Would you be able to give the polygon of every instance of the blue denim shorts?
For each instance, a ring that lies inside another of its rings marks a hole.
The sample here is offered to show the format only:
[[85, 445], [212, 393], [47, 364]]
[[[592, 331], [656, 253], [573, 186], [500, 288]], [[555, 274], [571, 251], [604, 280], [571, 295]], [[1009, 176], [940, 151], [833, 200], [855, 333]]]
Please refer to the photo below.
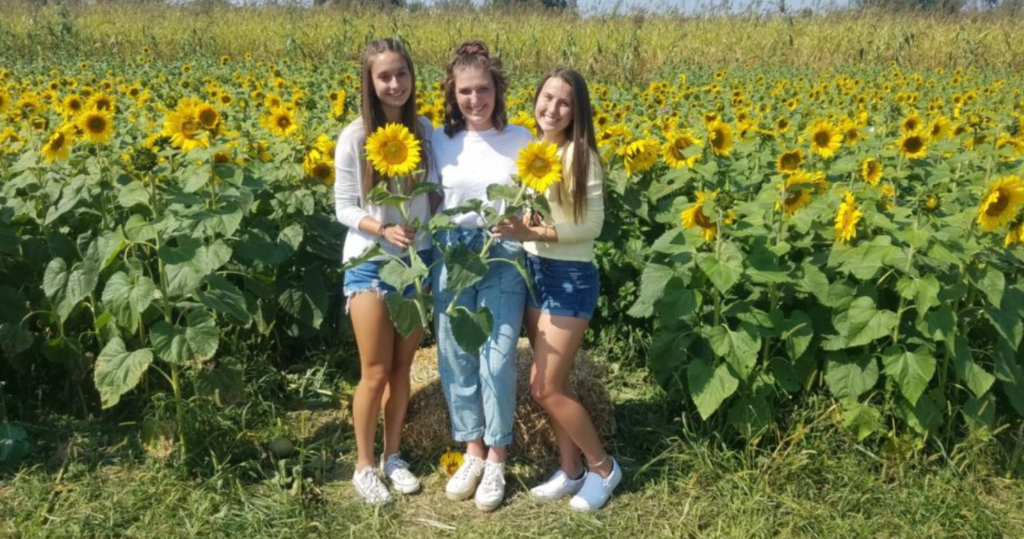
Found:
[[599, 281], [598, 270], [593, 262], [566, 261], [540, 257], [527, 253], [526, 266], [533, 290], [533, 294], [527, 293], [527, 306], [549, 315], [591, 319], [596, 308], [599, 295]]
[[[368, 261], [344, 272], [343, 289], [344, 296], [350, 300], [354, 294], [369, 291], [375, 291], [382, 296], [387, 293], [397, 291], [394, 287], [380, 279], [380, 270], [390, 259]], [[432, 264], [434, 249], [424, 249], [417, 252], [418, 255], [428, 267]], [[415, 287], [411, 284], [403, 292], [404, 297], [409, 298], [415, 295]], [[423, 281], [424, 285], [429, 286], [429, 277], [425, 277]], [[403, 261], [409, 264], [409, 258], [404, 256]]]

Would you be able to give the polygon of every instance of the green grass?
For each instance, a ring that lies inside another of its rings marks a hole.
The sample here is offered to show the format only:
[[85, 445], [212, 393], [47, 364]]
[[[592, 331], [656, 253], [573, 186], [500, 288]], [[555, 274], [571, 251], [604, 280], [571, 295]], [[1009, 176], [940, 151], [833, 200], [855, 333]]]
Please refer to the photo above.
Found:
[[[399, 498], [393, 506], [377, 509], [362, 504], [349, 484], [354, 458], [351, 432], [336, 409], [276, 410], [256, 434], [245, 434], [257, 443], [284, 432], [297, 441], [306, 466], [303, 481], [291, 478], [295, 457], [280, 465], [265, 455], [247, 459], [220, 455], [190, 473], [173, 464], [147, 458], [137, 442], [137, 425], [53, 420], [50, 427], [31, 429], [37, 441], [31, 460], [16, 474], [0, 477], [0, 537], [400, 537], [806, 537], [1024, 537], [1024, 484], [999, 468], [1002, 445], [989, 440], [966, 457], [923, 452], [896, 463], [855, 442], [838, 428], [835, 410], [828, 401], [806, 402], [797, 407], [790, 426], [762, 448], [741, 448], [684, 413], [636, 371], [616, 369], [609, 382], [616, 402], [619, 429], [614, 448], [627, 477], [606, 509], [593, 515], [572, 513], [566, 503], [542, 504], [529, 499], [525, 489], [551, 471], [518, 461], [511, 466], [507, 502], [493, 514], [480, 514], [471, 502], [451, 503], [443, 496], [444, 476], [432, 461], [413, 463], [424, 481], [422, 494]], [[227, 412], [225, 422], [239, 417]]]

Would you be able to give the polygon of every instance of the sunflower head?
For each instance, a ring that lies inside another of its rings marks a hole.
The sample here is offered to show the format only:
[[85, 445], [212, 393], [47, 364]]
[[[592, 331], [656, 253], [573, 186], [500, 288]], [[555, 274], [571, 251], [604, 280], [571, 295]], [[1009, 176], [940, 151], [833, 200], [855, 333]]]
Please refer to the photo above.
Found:
[[89, 110], [80, 115], [76, 123], [78, 128], [82, 133], [82, 137], [89, 142], [96, 144], [104, 144], [108, 143], [114, 131], [112, 115], [109, 111], [93, 109], [95, 110]]
[[924, 124], [920, 116], [915, 112], [911, 112], [908, 116], [903, 119], [900, 124], [900, 130], [905, 133], [909, 133], [919, 131]]
[[898, 142], [898, 151], [905, 159], [919, 159], [924, 158], [927, 154], [927, 145], [924, 135], [919, 132], [915, 131], [905, 133]]
[[450, 448], [439, 458], [439, 463], [442, 469], [450, 476], [456, 472], [462, 464], [463, 460], [463, 454]]
[[662, 147], [662, 155], [664, 160], [669, 167], [675, 169], [685, 166], [691, 168], [700, 158], [700, 154], [696, 153], [688, 157], [683, 153], [689, 148], [702, 145], [701, 141], [694, 136], [689, 130], [684, 130], [677, 132], [670, 132], [667, 136], [667, 141]]
[[293, 110], [283, 106], [271, 108], [270, 114], [263, 119], [264, 126], [272, 133], [281, 137], [287, 137], [299, 130]]
[[835, 235], [836, 241], [847, 242], [856, 237], [857, 233], [857, 224], [863, 216], [863, 212], [858, 208], [856, 199], [850, 191], [846, 191], [843, 202], [840, 205], [835, 221]]
[[657, 161], [659, 146], [655, 140], [644, 138], [629, 143], [620, 148], [618, 152], [623, 158], [625, 169], [628, 176], [632, 176], [636, 173], [643, 172], [653, 168]]
[[803, 164], [804, 158], [804, 153], [799, 149], [794, 149], [782, 153], [778, 157], [776, 163], [777, 171], [783, 174], [790, 174], [799, 170]]
[[719, 120], [715, 120], [707, 125], [708, 137], [710, 147], [715, 154], [722, 157], [726, 157], [730, 155], [733, 145], [733, 133], [731, 127], [727, 124]]
[[1010, 175], [999, 179], [990, 186], [982, 196], [977, 215], [977, 223], [982, 230], [992, 231], [1014, 218], [1020, 208], [1024, 203], [1024, 181], [1020, 176]]
[[395, 123], [390, 123], [381, 127], [367, 139], [365, 148], [372, 165], [377, 172], [388, 177], [405, 176], [413, 173], [420, 162], [420, 143], [404, 125]]
[[561, 173], [562, 165], [557, 152], [557, 145], [539, 141], [529, 143], [519, 154], [517, 161], [518, 173], [522, 183], [536, 192], [542, 194], [546, 192], [550, 186], [561, 181]]
[[788, 214], [793, 214], [798, 210], [808, 205], [812, 200], [812, 191], [816, 184], [816, 174], [798, 171], [789, 175], [785, 182], [780, 186], [783, 193], [782, 199], [776, 203], [776, 209], [783, 211]]
[[843, 137], [839, 130], [830, 120], [819, 119], [812, 122], [808, 129], [807, 134], [810, 145], [811, 152], [823, 157], [828, 158], [834, 156], [842, 144]]
[[716, 198], [718, 192], [698, 191], [695, 193], [696, 201], [694, 205], [684, 210], [680, 215], [681, 225], [685, 228], [692, 228], [699, 227], [704, 241], [708, 242], [713, 240], [717, 234], [717, 223], [705, 215], [704, 208], [708, 201]]
[[866, 158], [861, 165], [861, 174], [863, 179], [872, 186], [877, 186], [882, 176], [883, 168], [880, 162], [873, 158]]
[[73, 142], [73, 132], [64, 125], [53, 132], [44, 143], [40, 151], [47, 163], [63, 161], [68, 160]]
[[207, 103], [201, 103], [196, 109], [196, 117], [204, 128], [210, 130], [215, 129], [220, 121], [220, 116], [214, 105]]
[[319, 148], [315, 147], [305, 155], [303, 162], [303, 169], [307, 177], [318, 181], [329, 187], [334, 184], [334, 162], [330, 154], [324, 153]]

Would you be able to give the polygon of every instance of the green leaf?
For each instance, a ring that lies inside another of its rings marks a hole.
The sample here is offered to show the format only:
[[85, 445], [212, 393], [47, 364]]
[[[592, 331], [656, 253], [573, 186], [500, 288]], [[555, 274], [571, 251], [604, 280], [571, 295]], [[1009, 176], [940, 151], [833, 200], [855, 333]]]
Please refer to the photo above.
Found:
[[105, 285], [102, 295], [102, 299], [106, 308], [116, 319], [119, 325], [130, 333], [134, 333], [138, 325], [140, 315], [149, 307], [156, 291], [156, 286], [153, 280], [146, 276], [140, 275], [130, 277], [123, 272], [117, 272], [110, 277]]
[[801, 279], [798, 283], [803, 290], [814, 295], [822, 304], [827, 304], [829, 293], [829, 282], [825, 274], [818, 269], [815, 265], [810, 262], [805, 261], [801, 266], [803, 275]]
[[939, 304], [938, 296], [941, 288], [940, 284], [934, 275], [927, 275], [923, 277], [914, 277], [906, 276], [900, 279], [896, 285], [896, 289], [902, 297], [915, 302], [918, 318], [922, 318], [932, 307]]
[[899, 347], [891, 347], [883, 353], [882, 358], [884, 367], [883, 372], [895, 380], [901, 392], [911, 405], [915, 405], [934, 375], [936, 367], [936, 361], [928, 349], [922, 346], [912, 352]]
[[146, 242], [155, 239], [157, 234], [155, 228], [142, 216], [138, 214], [132, 214], [124, 225], [124, 231], [129, 241], [137, 243]]
[[943, 341], [952, 336], [956, 326], [956, 316], [949, 304], [943, 304], [938, 308], [924, 313], [924, 316], [919, 318], [916, 325], [917, 329], [925, 336], [935, 341]]
[[414, 332], [423, 327], [420, 317], [416, 298], [406, 299], [398, 292], [389, 292], [385, 297], [385, 301], [390, 313], [390, 317], [396, 328], [403, 337], [408, 337]]
[[693, 333], [683, 333], [673, 328], [662, 328], [655, 334], [648, 352], [648, 367], [661, 387], [671, 395], [684, 389], [682, 378], [685, 364], [682, 359], [689, 352], [693, 337]]
[[935, 434], [942, 425], [944, 421], [945, 399], [938, 388], [926, 393], [913, 405], [904, 399], [898, 399], [898, 409], [903, 418], [912, 429], [921, 434], [931, 433]]
[[730, 371], [728, 365], [724, 363], [719, 364], [717, 368], [712, 369], [705, 361], [696, 357], [689, 365], [687, 369], [688, 386], [693, 400], [702, 418], [706, 420], [719, 409], [723, 402], [738, 389], [739, 382]]
[[1002, 302], [1003, 295], [1006, 285], [1004, 274], [993, 267], [989, 266], [984, 270], [970, 269], [968, 275], [978, 288], [985, 296], [993, 307], [999, 307]]
[[454, 338], [461, 349], [469, 353], [477, 353], [491, 333], [493, 326], [493, 318], [489, 308], [483, 307], [474, 312], [462, 306], [457, 306], [451, 311], [450, 321]]
[[28, 435], [25, 430], [21, 427], [5, 421], [0, 424], [0, 470], [6, 469], [16, 469], [24, 458], [29, 452], [31, 448]]
[[362, 264], [382, 255], [383, 251], [379, 243], [374, 243], [361, 254], [357, 257], [351, 259], [343, 265], [342, 270], [347, 271]]
[[98, 279], [99, 269], [94, 264], [84, 261], [77, 264], [69, 271], [63, 258], [57, 257], [50, 261], [44, 271], [43, 290], [61, 321], [64, 321], [79, 302], [90, 295], [95, 287]]
[[792, 313], [790, 317], [786, 322], [784, 331], [782, 337], [785, 341], [788, 354], [791, 360], [797, 360], [802, 357], [809, 347], [814, 336], [814, 329], [810, 316], [802, 311], [797, 310]]
[[841, 357], [828, 358], [825, 378], [830, 391], [838, 398], [842, 400], [855, 400], [860, 396], [874, 387], [877, 382], [879, 374], [879, 368], [876, 359], [872, 356], [867, 356], [856, 358]]
[[403, 291], [414, 283], [417, 278], [424, 279], [428, 276], [427, 268], [421, 264], [415, 265], [411, 259], [408, 265], [401, 260], [393, 259], [382, 265], [379, 273], [381, 280], [390, 285], [399, 291]]
[[720, 259], [711, 254], [703, 254], [698, 257], [698, 265], [716, 288], [723, 294], [727, 292], [730, 288], [738, 282], [743, 272], [741, 259], [737, 256], [724, 256]]
[[1011, 348], [1016, 350], [1024, 334], [1024, 323], [1017, 312], [1012, 308], [1007, 308], [1006, 304], [1002, 310], [987, 306], [982, 309], [986, 317], [991, 323], [998, 333]]
[[681, 278], [675, 276], [666, 286], [664, 295], [656, 303], [657, 316], [663, 320], [677, 320], [695, 314], [698, 306], [702, 300], [701, 294], [694, 290], [686, 288]]
[[208, 246], [204, 245], [198, 240], [190, 237], [179, 237], [177, 241], [177, 247], [162, 246], [158, 254], [166, 264], [167, 282], [168, 293], [172, 296], [186, 296], [196, 291], [205, 277], [217, 270], [231, 258], [232, 250], [221, 239]]
[[654, 312], [654, 306], [664, 294], [666, 285], [673, 276], [672, 269], [663, 265], [651, 263], [644, 268], [641, 278], [640, 294], [637, 300], [626, 314], [630, 316], [640, 318], [649, 318]]
[[281, 308], [307, 325], [314, 328], [319, 328], [327, 308], [327, 292], [320, 269], [316, 267], [315, 271], [305, 271], [302, 282], [298, 288], [292, 287], [285, 290], [279, 295], [278, 300]]
[[204, 167], [199, 167], [191, 170], [184, 179], [182, 188], [185, 193], [193, 193], [205, 187], [210, 182], [210, 175], [209, 170]]
[[474, 285], [486, 275], [488, 267], [486, 263], [479, 254], [475, 252], [466, 245], [461, 243], [444, 252], [444, 262], [447, 273], [447, 287], [453, 290], [461, 290]]
[[882, 430], [881, 413], [873, 406], [855, 401], [851, 401], [842, 404], [842, 421], [843, 427], [853, 432], [859, 442], [864, 440], [874, 433]]
[[187, 327], [183, 328], [171, 325], [164, 321], [157, 322], [150, 330], [150, 340], [154, 351], [163, 361], [180, 366], [195, 361], [204, 361], [213, 357], [219, 345], [220, 333], [212, 316], [203, 310], [197, 309], [189, 312], [186, 318]]
[[664, 234], [657, 239], [651, 247], [654, 252], [662, 253], [672, 255], [684, 253], [696, 253], [696, 248], [688, 243], [682, 229], [677, 227], [671, 227]]
[[366, 197], [370, 203], [380, 206], [384, 205], [399, 208], [410, 198], [408, 197], [390, 192], [387, 182], [379, 182]]
[[729, 409], [729, 422], [747, 441], [752, 440], [762, 435], [767, 429], [771, 423], [771, 411], [765, 399], [758, 397], [744, 397], [737, 400]]
[[205, 279], [208, 288], [197, 293], [198, 300], [209, 308], [228, 317], [234, 325], [245, 326], [249, 324], [251, 317], [246, 304], [245, 294], [225, 277], [217, 274], [210, 274]]
[[211, 369], [200, 369], [196, 378], [196, 389], [199, 394], [213, 399], [218, 405], [223, 406], [244, 402], [246, 397], [242, 367], [234, 361], [221, 360]]
[[34, 336], [32, 332], [24, 329], [18, 324], [8, 323], [0, 324], [0, 348], [8, 358], [12, 358], [16, 355], [30, 348], [34, 340]]
[[961, 408], [961, 412], [968, 427], [972, 431], [980, 429], [991, 429], [995, 423], [995, 416], [996, 402], [993, 395], [990, 393], [979, 398], [973, 397], [969, 397]]
[[884, 235], [874, 237], [869, 243], [862, 243], [854, 247], [840, 243], [836, 243], [831, 250], [828, 262], [829, 267], [838, 267], [840, 271], [848, 273], [863, 281], [872, 279], [881, 267], [889, 262], [892, 257], [899, 255], [900, 249], [891, 244], [891, 237]]
[[138, 181], [134, 181], [122, 187], [118, 192], [118, 196], [117, 200], [119, 205], [125, 208], [129, 208], [139, 204], [150, 208], [150, 193], [146, 185]]
[[847, 340], [847, 347], [864, 345], [890, 334], [898, 321], [897, 314], [887, 310], [877, 310], [873, 299], [865, 295], [854, 300], [846, 312], [846, 327], [841, 329]]
[[152, 361], [153, 355], [151, 349], [141, 349], [130, 352], [126, 350], [124, 342], [120, 338], [116, 337], [108, 342], [97, 358], [94, 374], [94, 383], [101, 396], [101, 403], [104, 410], [118, 404], [122, 395], [131, 390], [137, 385]]
[[995, 381], [995, 377], [975, 362], [967, 338], [958, 335], [950, 351], [954, 366], [959, 377], [978, 399], [988, 392]]
[[711, 328], [708, 332], [709, 342], [713, 351], [717, 356], [725, 358], [726, 362], [732, 367], [734, 372], [740, 376], [740, 380], [747, 380], [756, 366], [758, 353], [761, 347], [761, 339], [755, 327], [744, 322], [740, 324], [738, 331], [733, 331], [724, 325]]

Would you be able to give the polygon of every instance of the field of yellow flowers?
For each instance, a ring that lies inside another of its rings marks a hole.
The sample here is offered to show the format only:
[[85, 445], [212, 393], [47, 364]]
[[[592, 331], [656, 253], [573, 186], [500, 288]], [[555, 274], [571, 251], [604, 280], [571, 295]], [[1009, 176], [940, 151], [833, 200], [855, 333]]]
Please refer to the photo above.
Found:
[[[597, 329], [614, 334], [622, 325], [646, 328], [646, 364], [668, 393], [694, 406], [701, 418], [723, 417], [741, 437], [756, 442], [780, 419], [773, 410], [797, 394], [823, 391], [841, 404], [842, 422], [860, 440], [896, 432], [920, 436], [990, 434], [1024, 415], [1024, 212], [1024, 81], [1019, 72], [992, 67], [904, 68], [898, 61], [824, 70], [729, 64], [729, 68], [684, 68], [660, 57], [654, 81], [624, 82], [606, 65], [591, 77], [599, 144], [606, 166], [609, 214], [598, 251], [604, 289]], [[167, 387], [180, 407], [190, 391], [218, 398], [242, 382], [242, 370], [222, 353], [224, 344], [299, 342], [324, 334], [338, 280], [341, 228], [330, 213], [334, 138], [358, 111], [357, 66], [348, 61], [254, 52], [232, 42], [228, 53], [195, 56], [188, 61], [167, 60], [163, 42], [127, 34], [113, 55], [79, 54], [61, 61], [6, 58], [0, 81], [0, 339], [5, 361], [0, 367], [14, 395], [56, 380], [87, 409], [94, 389], [107, 409], [137, 390]], [[438, 124], [442, 111], [435, 57], [427, 54], [418, 96], [422, 113]], [[509, 101], [513, 122], [531, 127], [532, 80], [520, 68]], [[513, 64], [528, 56], [528, 38], [518, 34], [498, 46]], [[538, 48], [532, 66], [556, 61]], [[403, 29], [369, 26], [368, 35]], [[15, 36], [27, 22], [15, 19]]]

